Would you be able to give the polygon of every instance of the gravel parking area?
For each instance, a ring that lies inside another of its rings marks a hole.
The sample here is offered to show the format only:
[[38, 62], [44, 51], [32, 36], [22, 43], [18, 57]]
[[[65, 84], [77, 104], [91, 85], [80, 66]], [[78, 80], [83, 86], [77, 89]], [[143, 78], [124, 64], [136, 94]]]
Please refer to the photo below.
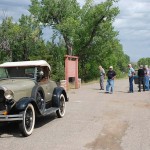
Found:
[[0, 124], [0, 145], [1, 149], [6, 150], [14, 150], [18, 149], [23, 150], [34, 150], [32, 149], [41, 150], [45, 150], [49, 149], [54, 150], [150, 150], [150, 91], [138, 92], [137, 85], [134, 85], [135, 93], [128, 93], [128, 79], [123, 79], [119, 80], [115, 80], [115, 89], [113, 94], [106, 94], [105, 91], [99, 91], [99, 83], [92, 83], [81, 85], [81, 89], [72, 89], [68, 91], [68, 94], [70, 99], [67, 103], [66, 114], [64, 118], [58, 119], [55, 114], [42, 118], [41, 118], [36, 121], [36, 125], [34, 131], [32, 135], [26, 138], [22, 138], [18, 130], [17, 124]]

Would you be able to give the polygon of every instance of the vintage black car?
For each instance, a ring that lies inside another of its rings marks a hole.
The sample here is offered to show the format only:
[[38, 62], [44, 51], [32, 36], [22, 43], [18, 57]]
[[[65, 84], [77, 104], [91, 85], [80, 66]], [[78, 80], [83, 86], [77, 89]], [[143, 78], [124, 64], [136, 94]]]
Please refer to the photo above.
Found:
[[64, 88], [58, 86], [55, 82], [51, 80], [51, 67], [46, 61], [42, 60], [33, 61], [11, 62], [7, 62], [0, 65], [0, 122], [18, 121], [20, 130], [23, 136], [28, 136], [32, 134], [34, 128], [35, 122], [35, 118], [39, 116], [45, 116], [50, 114], [56, 112], [57, 116], [61, 118], [65, 115], [65, 109], [66, 103], [65, 103], [68, 99], [67, 94]]

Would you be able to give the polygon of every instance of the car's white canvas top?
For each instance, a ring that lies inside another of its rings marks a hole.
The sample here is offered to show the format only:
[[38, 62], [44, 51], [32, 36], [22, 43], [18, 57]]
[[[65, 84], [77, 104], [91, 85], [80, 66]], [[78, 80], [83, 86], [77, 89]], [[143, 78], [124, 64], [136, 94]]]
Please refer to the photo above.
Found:
[[37, 60], [33, 61], [24, 61], [12, 62], [8, 62], [1, 64], [0, 63], [0, 67], [14, 67], [19, 66], [17, 67], [26, 66], [45, 66], [49, 67], [50, 71], [51, 69], [51, 68], [49, 64], [44, 60]]

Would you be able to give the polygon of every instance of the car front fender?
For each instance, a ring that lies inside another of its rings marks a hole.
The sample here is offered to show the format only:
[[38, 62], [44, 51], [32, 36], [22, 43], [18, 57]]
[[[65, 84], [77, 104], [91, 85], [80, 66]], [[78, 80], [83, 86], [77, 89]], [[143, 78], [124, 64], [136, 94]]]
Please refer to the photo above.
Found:
[[36, 104], [34, 99], [29, 97], [23, 97], [25, 98], [21, 98], [15, 105], [15, 109], [19, 111], [21, 111], [25, 110], [25, 109], [29, 103], [31, 103], [37, 108]]

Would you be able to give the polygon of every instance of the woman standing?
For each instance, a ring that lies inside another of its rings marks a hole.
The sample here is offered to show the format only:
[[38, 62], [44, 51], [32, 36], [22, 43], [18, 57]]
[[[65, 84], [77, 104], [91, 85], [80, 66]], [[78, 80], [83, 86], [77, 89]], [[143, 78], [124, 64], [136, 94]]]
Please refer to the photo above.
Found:
[[104, 81], [105, 75], [105, 71], [102, 66], [99, 66], [100, 76], [100, 90], [104, 90]]

